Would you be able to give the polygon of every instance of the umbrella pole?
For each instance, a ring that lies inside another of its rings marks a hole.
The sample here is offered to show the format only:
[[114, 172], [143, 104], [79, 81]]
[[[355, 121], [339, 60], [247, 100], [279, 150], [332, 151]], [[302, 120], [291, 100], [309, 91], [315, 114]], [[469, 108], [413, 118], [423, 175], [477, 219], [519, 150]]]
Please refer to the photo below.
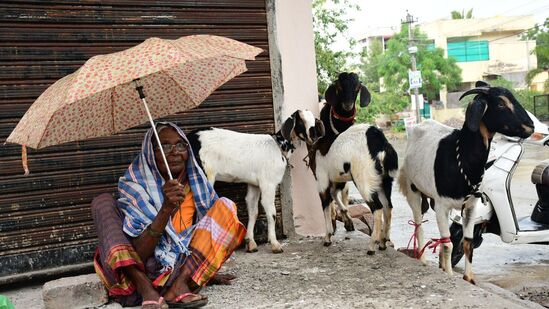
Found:
[[166, 156], [161, 145], [161, 143], [151, 114], [150, 113], [145, 97], [143, 90], [143, 86], [142, 85], [138, 85], [137, 80], [133, 80], [136, 84], [136, 88], [143, 103], [148, 117], [151, 125], [153, 129], [154, 135], [159, 146], [159, 148], [161, 152], [163, 160], [167, 169], [168, 175], [170, 180], [174, 180], [173, 179], [166, 157]]

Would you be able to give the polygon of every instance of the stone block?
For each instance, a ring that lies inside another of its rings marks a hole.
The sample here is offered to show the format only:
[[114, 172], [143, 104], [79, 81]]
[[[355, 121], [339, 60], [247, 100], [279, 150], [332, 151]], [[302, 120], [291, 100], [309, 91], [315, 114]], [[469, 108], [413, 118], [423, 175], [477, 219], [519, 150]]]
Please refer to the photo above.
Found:
[[97, 307], [106, 304], [108, 300], [107, 292], [103, 285], [96, 274], [90, 274], [71, 277], [67, 277], [47, 282], [42, 289], [42, 295], [45, 309], [55, 308], [60, 309], [64, 308], [71, 309]]

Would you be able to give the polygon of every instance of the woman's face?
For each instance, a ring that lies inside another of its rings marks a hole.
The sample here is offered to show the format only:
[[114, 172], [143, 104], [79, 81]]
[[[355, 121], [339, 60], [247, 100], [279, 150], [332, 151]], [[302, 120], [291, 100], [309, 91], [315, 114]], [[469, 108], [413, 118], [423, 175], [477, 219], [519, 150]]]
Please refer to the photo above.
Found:
[[[159, 138], [163, 147], [170, 170], [174, 179], [177, 179], [178, 177], [185, 168], [189, 156], [188, 151], [188, 144], [177, 132], [174, 128], [169, 127], [162, 130], [159, 134]], [[155, 157], [156, 164], [161, 175], [166, 179], [169, 179], [167, 169], [163, 159], [160, 147], [153, 143], [154, 147]]]

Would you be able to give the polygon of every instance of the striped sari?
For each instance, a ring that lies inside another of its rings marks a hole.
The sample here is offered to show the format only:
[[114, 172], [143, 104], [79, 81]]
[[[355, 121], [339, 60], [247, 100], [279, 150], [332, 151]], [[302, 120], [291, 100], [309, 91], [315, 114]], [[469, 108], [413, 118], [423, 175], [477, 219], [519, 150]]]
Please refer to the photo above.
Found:
[[[141, 298], [136, 291], [136, 287], [124, 274], [121, 268], [132, 265], [145, 272], [162, 295], [179, 275], [183, 267], [191, 271], [193, 281], [199, 286], [203, 286], [214, 276], [225, 261], [240, 244], [245, 236], [246, 230], [237, 217], [235, 204], [227, 198], [218, 198], [189, 150], [189, 158], [186, 170], [196, 209], [194, 225], [183, 230], [175, 227], [173, 223], [169, 222], [152, 256], [146, 261], [142, 261], [131, 244], [130, 238], [138, 236], [151, 223], [162, 204], [163, 197], [160, 191], [164, 182], [159, 175], [155, 164], [151, 164], [150, 152], [152, 148], [150, 130], [145, 137], [142, 153], [132, 164], [119, 184], [121, 198], [117, 202], [108, 194], [99, 195], [92, 203], [92, 213], [99, 240], [94, 260], [95, 270], [111, 296], [124, 305], [135, 305], [141, 303]], [[182, 132], [175, 126], [182, 137], [186, 139]]]

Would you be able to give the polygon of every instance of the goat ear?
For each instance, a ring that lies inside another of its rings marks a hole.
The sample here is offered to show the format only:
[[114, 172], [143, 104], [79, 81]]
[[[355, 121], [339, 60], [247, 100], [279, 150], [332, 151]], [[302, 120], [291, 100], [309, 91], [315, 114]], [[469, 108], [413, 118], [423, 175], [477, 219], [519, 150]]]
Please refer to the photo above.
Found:
[[486, 110], [487, 105], [486, 101], [482, 98], [477, 98], [471, 103], [470, 103], [466, 111], [466, 119], [465, 124], [468, 128], [470, 130], [474, 132], [478, 132], [482, 118]]
[[291, 138], [291, 133], [294, 128], [296, 120], [295, 117], [295, 112], [294, 114], [286, 120], [282, 126], [281, 131], [282, 136], [287, 140], [290, 140]]
[[335, 106], [335, 103], [337, 100], [336, 86], [333, 84], [328, 87], [328, 88], [325, 92], [325, 96], [326, 103], [332, 106]]
[[491, 87], [487, 82], [483, 81], [478, 81], [475, 83], [475, 87]]
[[324, 137], [325, 133], [325, 128], [323, 123], [321, 120], [315, 119], [315, 129], [317, 134], [317, 138], [319, 139], [323, 137]]
[[362, 85], [361, 84], [360, 95], [360, 107], [367, 107], [369, 104], [371, 100], [371, 95], [366, 86]]

